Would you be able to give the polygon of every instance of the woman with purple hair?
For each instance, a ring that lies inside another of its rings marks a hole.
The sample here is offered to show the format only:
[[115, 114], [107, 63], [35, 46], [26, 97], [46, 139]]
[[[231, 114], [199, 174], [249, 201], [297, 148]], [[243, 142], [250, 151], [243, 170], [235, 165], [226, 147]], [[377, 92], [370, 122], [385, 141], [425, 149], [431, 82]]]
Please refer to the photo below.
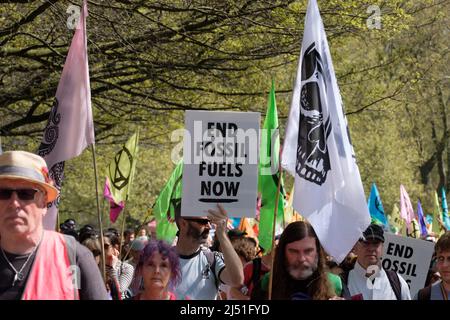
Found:
[[140, 278], [144, 289], [133, 298], [135, 300], [176, 300], [177, 298], [173, 292], [175, 288], [181, 281], [181, 276], [179, 258], [174, 247], [172, 247], [164, 241], [159, 240], [149, 242], [142, 251], [139, 261], [136, 267], [135, 277]]

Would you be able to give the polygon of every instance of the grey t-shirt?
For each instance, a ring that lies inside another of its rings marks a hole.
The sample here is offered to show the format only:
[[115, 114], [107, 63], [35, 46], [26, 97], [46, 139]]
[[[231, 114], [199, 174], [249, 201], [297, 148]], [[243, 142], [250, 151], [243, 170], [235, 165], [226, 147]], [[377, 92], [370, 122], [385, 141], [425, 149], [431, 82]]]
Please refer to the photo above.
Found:
[[[80, 280], [80, 287], [79, 294], [81, 300], [107, 300], [108, 297], [105, 286], [98, 267], [92, 254], [88, 249], [76, 241], [76, 263], [80, 270], [81, 275]], [[22, 281], [17, 281], [13, 288], [12, 285], [14, 279], [15, 273], [11, 268], [3, 256], [3, 254], [0, 254], [0, 300], [17, 300], [21, 299], [30, 270], [35, 258], [35, 253], [30, 259], [22, 272], [25, 276]], [[17, 255], [5, 252], [8, 259], [13, 265], [19, 271], [27, 259], [29, 255]]]

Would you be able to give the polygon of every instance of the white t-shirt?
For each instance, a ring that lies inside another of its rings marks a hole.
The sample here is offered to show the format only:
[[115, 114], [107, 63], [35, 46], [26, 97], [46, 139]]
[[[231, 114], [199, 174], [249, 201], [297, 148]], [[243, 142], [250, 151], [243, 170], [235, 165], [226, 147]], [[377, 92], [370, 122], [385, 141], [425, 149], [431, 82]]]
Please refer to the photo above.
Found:
[[215, 300], [217, 296], [218, 290], [216, 283], [216, 277], [220, 284], [220, 274], [225, 267], [222, 254], [218, 252], [214, 252], [215, 260], [215, 278], [210, 269], [207, 257], [201, 248], [199, 251], [189, 256], [180, 255], [180, 265], [182, 277], [182, 282], [177, 287], [175, 291], [178, 298], [183, 299], [187, 298], [194, 300]]
[[[375, 278], [373, 283], [368, 282], [368, 278], [366, 276], [366, 270], [360, 266], [357, 261], [354, 268], [349, 272], [347, 285], [351, 295], [353, 296], [358, 294], [362, 294], [364, 300], [396, 300], [395, 294], [392, 288], [386, 273], [384, 269], [380, 269]], [[410, 292], [407, 282], [398, 274], [401, 287], [401, 300], [411, 300]]]

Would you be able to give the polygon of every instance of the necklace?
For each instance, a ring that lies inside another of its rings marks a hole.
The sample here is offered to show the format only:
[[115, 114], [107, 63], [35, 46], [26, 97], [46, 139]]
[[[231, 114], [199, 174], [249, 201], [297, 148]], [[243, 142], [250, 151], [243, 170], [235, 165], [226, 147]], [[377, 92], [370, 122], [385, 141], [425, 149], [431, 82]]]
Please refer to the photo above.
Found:
[[28, 255], [28, 257], [25, 262], [20, 269], [21, 270], [17, 270], [9, 260], [6, 255], [3, 249], [4, 248], [0, 248], [3, 256], [5, 260], [9, 265], [11, 268], [15, 273], [15, 275], [12, 283], [12, 287], [14, 287], [17, 281], [21, 281], [24, 280], [24, 275], [22, 272], [28, 263], [30, 259], [34, 254], [40, 243], [42, 239], [42, 235], [37, 245], [33, 248], [32, 252]]

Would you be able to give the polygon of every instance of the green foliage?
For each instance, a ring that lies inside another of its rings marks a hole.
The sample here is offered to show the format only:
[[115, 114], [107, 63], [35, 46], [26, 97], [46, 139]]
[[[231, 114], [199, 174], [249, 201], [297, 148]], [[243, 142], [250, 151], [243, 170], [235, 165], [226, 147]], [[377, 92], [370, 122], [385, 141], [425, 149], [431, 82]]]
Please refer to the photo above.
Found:
[[[184, 109], [260, 111], [265, 116], [266, 98], [273, 77], [277, 90], [277, 102], [282, 138], [289, 109], [302, 38], [307, 1], [209, 1], [193, 0], [189, 1], [89, 1], [88, 40], [91, 86], [97, 145], [98, 188], [102, 195], [107, 164], [130, 135], [139, 127], [141, 132], [140, 149], [132, 195], [125, 209], [130, 218], [142, 221], [149, 216], [152, 204], [174, 167], [171, 158], [172, 148], [180, 141], [171, 141], [171, 131], [183, 127]], [[404, 184], [415, 204], [420, 196], [425, 212], [433, 211], [432, 192], [441, 184], [450, 189], [450, 137], [448, 101], [448, 2], [436, 0], [404, 1], [318, 0], [340, 88], [348, 118], [351, 135], [365, 189], [368, 195], [372, 181], [377, 183], [386, 213], [399, 201], [399, 185]], [[9, 1], [0, 5], [0, 132], [3, 149], [37, 150], [53, 99], [73, 32], [66, 27], [68, 1], [22, 2]], [[74, 217], [81, 223], [96, 223], [95, 183], [91, 151], [85, 150], [81, 156], [67, 162], [60, 210], [62, 219]], [[381, 13], [381, 29], [368, 29], [366, 20], [374, 14], [367, 9], [372, 5], [378, 5]], [[104, 226], [109, 224], [107, 204], [101, 197]], [[286, 177], [286, 190], [291, 191], [292, 178]]]

